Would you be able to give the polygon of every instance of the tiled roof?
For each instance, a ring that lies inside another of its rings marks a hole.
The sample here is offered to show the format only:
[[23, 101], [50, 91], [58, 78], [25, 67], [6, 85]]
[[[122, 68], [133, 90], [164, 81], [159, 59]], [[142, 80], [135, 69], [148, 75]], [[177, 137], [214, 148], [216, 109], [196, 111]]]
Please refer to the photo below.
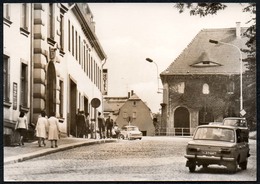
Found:
[[[241, 48], [246, 48], [245, 44], [247, 39], [242, 33], [240, 39], [236, 37], [236, 28], [226, 28], [224, 29], [205, 29], [201, 30], [182, 53], [171, 64], [166, 70], [161, 73], [161, 76], [166, 75], [175, 75], [206, 74], [236, 74], [240, 73], [240, 63], [239, 59], [240, 55], [238, 50], [235, 47], [223, 44], [213, 44], [209, 42], [210, 39], [219, 41], [235, 45]], [[241, 28], [241, 33], [245, 32], [246, 28]], [[242, 51], [242, 58], [246, 57]]]

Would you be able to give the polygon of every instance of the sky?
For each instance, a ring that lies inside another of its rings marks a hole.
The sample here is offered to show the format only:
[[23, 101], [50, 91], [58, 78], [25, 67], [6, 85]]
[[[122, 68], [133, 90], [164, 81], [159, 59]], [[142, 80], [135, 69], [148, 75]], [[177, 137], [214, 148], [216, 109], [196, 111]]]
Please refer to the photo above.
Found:
[[[210, 28], [229, 28], [236, 27], [236, 22], [241, 22], [241, 27], [248, 27], [247, 21], [251, 18], [249, 13], [243, 13], [242, 10], [245, 4], [235, 3], [229, 3], [227, 8], [223, 11], [218, 12], [217, 15], [209, 15], [205, 17], [194, 16], [190, 16], [188, 10], [181, 14], [178, 11], [174, 6], [174, 3], [88, 3], [94, 17], [95, 25], [95, 32], [102, 47], [107, 56], [107, 60], [104, 68], [108, 68], [108, 97], [123, 97], [128, 95], [131, 90], [144, 101], [154, 114], [160, 111], [162, 99], [162, 94], [157, 93], [158, 87], [162, 89], [162, 84], [159, 78], [159, 74], [165, 70], [181, 53], [198, 33], [200, 30]], [[150, 58], [156, 63], [149, 63], [145, 58]], [[157, 65], [158, 67], [158, 75], [157, 72]]]

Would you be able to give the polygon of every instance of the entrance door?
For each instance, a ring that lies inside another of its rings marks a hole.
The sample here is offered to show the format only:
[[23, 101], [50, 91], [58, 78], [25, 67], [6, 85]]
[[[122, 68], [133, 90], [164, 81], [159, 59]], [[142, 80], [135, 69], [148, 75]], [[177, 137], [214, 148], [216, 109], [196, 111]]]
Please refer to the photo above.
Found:
[[85, 114], [88, 113], [89, 113], [88, 106], [88, 100], [85, 96], [84, 98], [84, 110]]
[[77, 86], [71, 79], [70, 81], [70, 89], [69, 93], [71, 94], [69, 96], [70, 100], [69, 98], [70, 106], [70, 123], [68, 123], [68, 129], [69, 131], [67, 132], [74, 136], [76, 137], [76, 115], [77, 111], [76, 110], [77, 94]]
[[190, 123], [189, 119], [190, 115], [188, 110], [186, 110], [188, 109], [183, 107], [179, 107], [175, 110], [174, 117], [174, 121], [175, 135], [190, 135]]
[[48, 116], [53, 112], [56, 113], [56, 72], [55, 67], [53, 62], [51, 61], [48, 66], [47, 73], [47, 87], [46, 92], [47, 90], [46, 105], [46, 112]]

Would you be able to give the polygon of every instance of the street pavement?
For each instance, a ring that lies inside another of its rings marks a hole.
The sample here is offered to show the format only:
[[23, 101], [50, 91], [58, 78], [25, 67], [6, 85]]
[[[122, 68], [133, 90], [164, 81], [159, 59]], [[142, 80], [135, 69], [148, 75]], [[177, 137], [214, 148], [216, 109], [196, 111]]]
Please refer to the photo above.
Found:
[[33, 142], [26, 142], [25, 141], [24, 146], [14, 146], [4, 147], [4, 164], [8, 164], [12, 163], [21, 162], [30, 159], [57, 152], [81, 146], [85, 146], [89, 145], [98, 144], [104, 143], [115, 142], [118, 140], [116, 139], [93, 139], [81, 138], [69, 137], [65, 137], [58, 140], [58, 148], [51, 148], [51, 146], [50, 141], [46, 140], [46, 142], [45, 140], [46, 146], [39, 147], [38, 145], [38, 141], [37, 140]]

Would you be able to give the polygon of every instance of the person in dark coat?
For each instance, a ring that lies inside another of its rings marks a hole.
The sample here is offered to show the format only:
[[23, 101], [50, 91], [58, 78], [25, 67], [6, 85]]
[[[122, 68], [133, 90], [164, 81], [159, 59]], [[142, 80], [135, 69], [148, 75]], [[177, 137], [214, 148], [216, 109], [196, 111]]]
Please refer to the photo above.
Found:
[[77, 137], [79, 137], [83, 138], [83, 134], [84, 136], [86, 132], [86, 118], [84, 114], [84, 111], [79, 111], [79, 113], [77, 115], [77, 123], [76, 121], [77, 125]]
[[103, 117], [99, 111], [98, 116], [98, 125], [100, 137], [101, 140], [102, 138], [105, 139], [105, 121]]
[[105, 124], [107, 132], [106, 131], [107, 135], [107, 138], [111, 138], [112, 137], [112, 133], [113, 121], [110, 117], [110, 115], [106, 120]]

